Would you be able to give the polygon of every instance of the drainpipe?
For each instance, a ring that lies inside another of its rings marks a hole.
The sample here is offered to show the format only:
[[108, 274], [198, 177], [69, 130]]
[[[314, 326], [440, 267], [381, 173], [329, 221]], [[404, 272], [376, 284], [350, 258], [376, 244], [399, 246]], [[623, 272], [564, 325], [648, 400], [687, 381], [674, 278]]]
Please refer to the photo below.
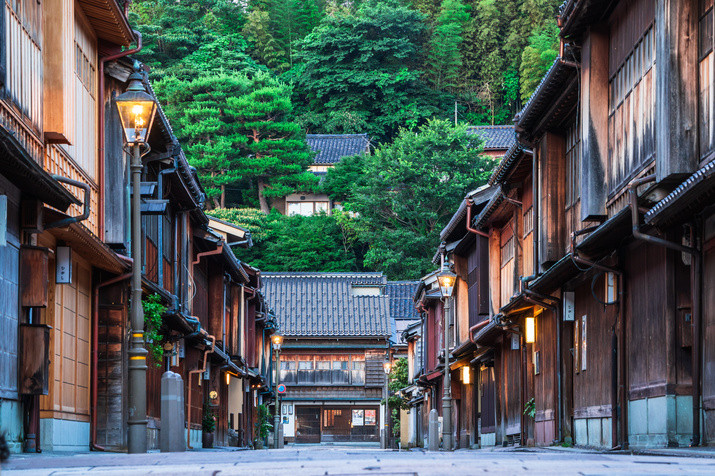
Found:
[[[637, 187], [643, 184], [656, 181], [656, 175], [649, 175], [632, 181], [628, 184], [629, 202], [632, 218], [632, 230], [634, 238], [649, 243], [691, 255], [692, 259], [691, 276], [692, 323], [693, 329], [692, 369], [693, 387], [693, 400], [692, 405], [693, 429], [692, 446], [700, 446], [700, 402], [701, 394], [700, 390], [701, 380], [700, 334], [701, 316], [702, 256], [697, 247], [689, 247], [641, 232], [638, 203]], [[695, 239], [695, 232], [690, 235]]]
[[105, 123], [104, 116], [105, 112], [104, 77], [104, 69], [105, 63], [139, 52], [142, 48], [142, 34], [134, 29], [133, 33], [136, 39], [136, 47], [113, 55], [99, 58], [99, 65], [98, 106], [98, 184], [99, 188], [98, 199], [98, 221], [99, 237], [103, 242], [105, 237], [104, 216], [104, 196], [105, 184], [104, 175], [105, 153], [104, 145], [105, 127]]
[[88, 218], [90, 214], [90, 188], [88, 184], [65, 177], [60, 175], [52, 174], [51, 177], [59, 182], [65, 183], [69, 185], [84, 189], [83, 212], [81, 215], [73, 217], [68, 217], [48, 224], [43, 228], [48, 229], [62, 227], [66, 227], [70, 225], [84, 220]]
[[468, 331], [470, 340], [472, 343], [476, 345], [475, 339], [474, 336], [474, 332], [475, 332], [485, 326], [492, 321], [490, 320], [492, 319], [486, 319], [470, 327]]
[[196, 259], [193, 261], [193, 265], [197, 265], [200, 261], [202, 257], [207, 256], [217, 255], [222, 253], [224, 244], [222, 243], [218, 245], [216, 249], [211, 251], [201, 252], [196, 255]]
[[[563, 431], [562, 427], [563, 415], [562, 389], [561, 354], [561, 327], [562, 311], [561, 300], [552, 296], [546, 296], [526, 288], [524, 291], [526, 300], [542, 307], [548, 308], [553, 312], [556, 319], [556, 344], [557, 360], [558, 364], [556, 369], [557, 373], [556, 383], [557, 391], [557, 421], [558, 441], [563, 441]], [[547, 301], [552, 301], [556, 304], [552, 304]]]
[[211, 348], [204, 351], [203, 365], [201, 369], [193, 370], [189, 372], [187, 386], [187, 445], [188, 449], [194, 449], [190, 444], [190, 431], [191, 419], [190, 421], [192, 396], [191, 385], [191, 377], [195, 374], [201, 374], [205, 372], [206, 368], [208, 354], [213, 353], [215, 348], [215, 338], [213, 335], [209, 335], [204, 332], [203, 333], [206, 337], [211, 340]]
[[[158, 233], [158, 268], [157, 272], [159, 286], [164, 287], [164, 280], [163, 262], [164, 242], [163, 238], [164, 232], [164, 220], [163, 214], [159, 220]], [[164, 195], [164, 175], [175, 172], [177, 169], [177, 159], [174, 157], [174, 165], [170, 168], [161, 170], [158, 174], [158, 199], [163, 201]]]
[[92, 340], [92, 355], [91, 370], [92, 374], [91, 385], [91, 407], [92, 411], [91, 416], [91, 437], [90, 448], [96, 450], [105, 451], [104, 447], [100, 446], [96, 443], [97, 433], [97, 405], [98, 383], [98, 331], [99, 326], [98, 322], [99, 316], [99, 289], [131, 278], [132, 274], [131, 272], [116, 277], [100, 283], [95, 286], [93, 292]]
[[[625, 387], [625, 344], [624, 301], [624, 277], [623, 272], [616, 268], [608, 267], [586, 259], [578, 255], [575, 242], [577, 236], [595, 231], [599, 226], [592, 226], [571, 233], [571, 246], [572, 260], [575, 264], [579, 264], [617, 275], [618, 279], [618, 305], [616, 319], [612, 328], [611, 353], [611, 434], [613, 450], [624, 448], [628, 447], [627, 438]], [[619, 406], [621, 418], [621, 427], [620, 444], [618, 444], [618, 430]], [[619, 388], [618, 377], [619, 371], [624, 382], [623, 386]], [[615, 304], [613, 302], [609, 302], [605, 305]], [[618, 335], [620, 333], [620, 347]]]
[[471, 232], [484, 237], [489, 238], [489, 234], [485, 232], [480, 231], [476, 229], [471, 227], [472, 217], [472, 213], [473, 199], [467, 197], [465, 200], [467, 208], [466, 227], [467, 231]]

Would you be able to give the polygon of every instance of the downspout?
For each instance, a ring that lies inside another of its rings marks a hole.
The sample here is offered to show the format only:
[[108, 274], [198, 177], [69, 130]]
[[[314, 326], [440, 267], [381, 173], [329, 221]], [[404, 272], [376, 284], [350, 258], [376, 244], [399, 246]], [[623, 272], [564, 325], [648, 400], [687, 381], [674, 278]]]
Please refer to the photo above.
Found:
[[68, 217], [45, 225], [44, 230], [61, 227], [66, 227], [70, 225], [84, 220], [88, 218], [90, 214], [90, 188], [88, 184], [78, 181], [56, 174], [52, 174], [51, 177], [59, 182], [65, 183], [69, 185], [84, 189], [83, 212], [81, 215], [73, 217]]
[[92, 351], [92, 355], [91, 370], [92, 374], [91, 385], [91, 409], [92, 409], [90, 426], [91, 440], [90, 445], [91, 449], [105, 451], [104, 447], [100, 446], [96, 443], [97, 433], [97, 416], [98, 372], [98, 338], [99, 326], [98, 322], [99, 314], [99, 292], [100, 288], [115, 284], [130, 278], [133, 274], [130, 272], [97, 284], [94, 288], [93, 294]]
[[644, 233], [640, 229], [640, 225], [637, 190], [637, 186], [656, 181], [655, 174], [632, 180], [628, 185], [629, 203], [632, 219], [632, 232], [635, 239], [691, 255], [692, 259], [691, 276], [691, 294], [693, 315], [692, 319], [693, 333], [692, 367], [693, 389], [692, 407], [693, 429], [692, 446], [700, 446], [700, 402], [701, 394], [700, 390], [701, 380], [700, 334], [701, 318], [701, 311], [702, 257], [697, 247], [690, 247], [669, 241], [665, 239]]
[[485, 232], [480, 231], [476, 229], [471, 227], [472, 217], [472, 213], [473, 199], [469, 198], [465, 199], [467, 209], [466, 226], [467, 231], [471, 232], [484, 237], [489, 238], [489, 234]]
[[226, 337], [227, 331], [226, 333], [227, 325], [226, 307], [227, 293], [227, 287], [230, 282], [230, 277], [225, 275], [223, 282], [223, 304], [222, 313], [223, 317], [222, 322], [222, 349], [225, 354], [226, 350]]
[[[163, 238], [164, 234], [164, 216], [162, 215], [159, 221], [158, 232], [158, 267], [157, 272], [159, 286], [164, 287], [163, 252], [164, 254], [164, 242]], [[176, 165], [177, 161], [174, 157], [174, 165], [170, 168], [161, 170], [158, 174], [158, 199], [163, 201], [164, 195], [164, 175], [175, 172], [177, 169]]]
[[486, 319], [470, 327], [468, 331], [470, 340], [472, 343], [476, 345], [475, 339], [474, 336], [474, 332], [480, 329], [485, 326], [492, 321], [490, 320], [492, 319]]
[[105, 199], [104, 195], [105, 185], [104, 175], [105, 153], [104, 145], [105, 127], [104, 115], [106, 110], [104, 105], [105, 101], [104, 92], [104, 69], [105, 63], [139, 52], [143, 48], [141, 32], [133, 29], [133, 33], [136, 39], [136, 47], [113, 55], [99, 58], [99, 64], [98, 107], [98, 184], [99, 191], [98, 196], [98, 221], [99, 237], [103, 242], [105, 238], [104, 215], [104, 203]]
[[[615, 268], [604, 266], [579, 256], [576, 247], [576, 237], [596, 230], [598, 225], [571, 232], [571, 247], [572, 261], [576, 264], [588, 266], [608, 273], [612, 273], [618, 276], [618, 307], [616, 319], [612, 328], [611, 353], [611, 428], [612, 450], [627, 448], [627, 440], [625, 412], [625, 373], [623, 373], [625, 350], [624, 299], [624, 281], [623, 272]], [[618, 408], [620, 408], [621, 429], [620, 444], [618, 444], [618, 425], [619, 413]], [[619, 388], [618, 381], [619, 371], [624, 381], [623, 387]], [[620, 334], [620, 343], [623, 348], [619, 352], [619, 339], [618, 334]], [[604, 305], [615, 304], [612, 302], [608, 302]]]
[[192, 399], [191, 382], [191, 377], [195, 374], [200, 374], [205, 372], [206, 368], [208, 354], [213, 353], [215, 348], [215, 337], [212, 335], [206, 335], [207, 338], [211, 340], [211, 349], [206, 349], [204, 352], [203, 364], [202, 368], [190, 371], [188, 375], [187, 390], [187, 410], [186, 414], [187, 418], [187, 445], [188, 449], [194, 449], [190, 444], [190, 437], [191, 421], [190, 417], [191, 413], [191, 403]]
[[196, 255], [196, 259], [193, 261], [193, 265], [198, 265], [202, 257], [207, 256], [217, 255], [222, 253], [224, 244], [222, 243], [218, 245], [216, 249], [211, 251], [201, 252]]
[[[562, 311], [561, 300], [552, 296], [546, 296], [526, 288], [524, 291], [526, 300], [540, 306], [552, 310], [556, 319], [556, 348], [558, 365], [556, 367], [557, 376], [556, 381], [557, 393], [556, 391], [557, 405], [557, 436], [559, 442], [563, 441], [563, 431], [562, 427], [563, 423], [562, 379], [561, 364], [562, 364], [561, 353], [561, 327]], [[555, 304], [548, 303], [552, 300]]]

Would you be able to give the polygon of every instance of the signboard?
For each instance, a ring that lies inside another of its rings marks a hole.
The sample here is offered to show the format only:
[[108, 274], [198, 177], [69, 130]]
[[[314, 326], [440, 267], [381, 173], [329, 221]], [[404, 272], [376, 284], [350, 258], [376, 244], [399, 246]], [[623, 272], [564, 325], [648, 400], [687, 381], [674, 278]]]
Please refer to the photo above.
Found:
[[352, 425], [353, 427], [358, 426], [363, 426], [364, 424], [364, 410], [354, 410], [356, 409], [352, 410]]
[[374, 425], [377, 423], [376, 420], [376, 410], [365, 410], [365, 416], [364, 423], [366, 426], [370, 425]]
[[72, 274], [72, 261], [71, 248], [66, 246], [58, 246], [56, 249], [56, 284], [71, 284]]
[[276, 389], [278, 394], [282, 395], [286, 393], [286, 386], [283, 384], [279, 384]]

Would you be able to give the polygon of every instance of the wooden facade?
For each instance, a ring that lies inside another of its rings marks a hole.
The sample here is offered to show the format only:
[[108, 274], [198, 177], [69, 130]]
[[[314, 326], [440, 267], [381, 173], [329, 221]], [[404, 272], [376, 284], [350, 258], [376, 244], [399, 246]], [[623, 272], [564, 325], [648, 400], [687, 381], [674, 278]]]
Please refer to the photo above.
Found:
[[[158, 294], [168, 309], [163, 321], [174, 349], [165, 362], [150, 362], [147, 377], [148, 438], [150, 447], [158, 447], [161, 418], [160, 377], [169, 367], [184, 378], [186, 396], [192, 395], [193, 445], [201, 444], [200, 425], [205, 403], [218, 414], [217, 444], [251, 444], [253, 417], [239, 415], [235, 409], [253, 411], [258, 393], [242, 389], [265, 384], [265, 369], [256, 368], [256, 354], [267, 321], [255, 324], [256, 307], [261, 303], [259, 271], [237, 260], [226, 243], [240, 241], [250, 246], [248, 231], [225, 226], [213, 232], [203, 211], [203, 192], [161, 111], [149, 139], [152, 150], [144, 179], [149, 191], [142, 198], [142, 256], [129, 258], [128, 166], [113, 98], [124, 91], [133, 60], [124, 56], [107, 63], [106, 57], [128, 49], [136, 39], [122, 8], [115, 0], [61, 0], [41, 3], [25, 0], [3, 0], [0, 12], [0, 207], [7, 212], [7, 224], [0, 234], [0, 301], [9, 304], [0, 310], [0, 326], [7, 337], [0, 346], [0, 386], [2, 429], [13, 441], [12, 451], [41, 449], [82, 451], [94, 447], [117, 449], [126, 448], [128, 317], [128, 274], [132, 260], [143, 268], [144, 295]], [[20, 326], [50, 325], [48, 345], [34, 353], [19, 344]], [[18, 369], [25, 369], [46, 353], [48, 377], [20, 389]], [[203, 366], [204, 349], [213, 336], [218, 341], [207, 363], [211, 377], [208, 386], [189, 372]], [[241, 383], [241, 391], [229, 398], [230, 379]], [[222, 294], [223, 309], [208, 308]], [[203, 260], [199, 254], [222, 250]], [[217, 390], [218, 398], [212, 400], [210, 388]], [[88, 210], [87, 218], [72, 220]], [[89, 191], [86, 204], [83, 186]], [[246, 349], [255, 354], [246, 359]], [[37, 396], [36, 388], [47, 390]]]
[[[614, 2], [566, 2], [560, 17], [563, 56], [557, 59], [516, 119], [517, 143], [507, 152], [489, 180], [496, 193], [484, 206], [472, 201], [472, 223], [465, 223], [462, 206], [443, 233], [448, 258], [460, 276], [460, 255], [468, 258], [470, 343], [451, 348], [450, 363], [470, 362], [475, 367], [480, 397], [470, 403], [477, 418], [475, 444], [564, 444], [608, 448], [680, 446], [714, 444], [713, 365], [713, 204], [715, 185], [712, 145], [713, 2], [689, 0]], [[424, 400], [434, 407], [440, 391], [439, 353], [433, 348], [425, 357], [425, 372], [414, 381], [423, 387]], [[439, 346], [440, 328], [434, 317], [442, 306], [425, 292], [416, 299], [425, 309], [426, 347]], [[472, 275], [481, 267], [488, 269], [490, 307], [484, 316]], [[527, 325], [535, 322], [535, 342], [526, 342]], [[489, 236], [465, 235], [469, 227]], [[481, 242], [488, 243], [488, 255], [480, 252]], [[462, 388], [458, 410], [464, 414]], [[464, 428], [465, 420], [460, 417], [457, 428]]]

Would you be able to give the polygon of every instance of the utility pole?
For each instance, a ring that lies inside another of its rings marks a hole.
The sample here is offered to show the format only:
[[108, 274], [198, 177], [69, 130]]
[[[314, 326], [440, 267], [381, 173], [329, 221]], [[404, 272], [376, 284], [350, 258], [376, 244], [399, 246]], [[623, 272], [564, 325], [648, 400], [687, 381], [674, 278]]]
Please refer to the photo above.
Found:
[[454, 109], [454, 123], [456, 128], [458, 121], [458, 112], [457, 108], [458, 104], [456, 99], [455, 98]]

